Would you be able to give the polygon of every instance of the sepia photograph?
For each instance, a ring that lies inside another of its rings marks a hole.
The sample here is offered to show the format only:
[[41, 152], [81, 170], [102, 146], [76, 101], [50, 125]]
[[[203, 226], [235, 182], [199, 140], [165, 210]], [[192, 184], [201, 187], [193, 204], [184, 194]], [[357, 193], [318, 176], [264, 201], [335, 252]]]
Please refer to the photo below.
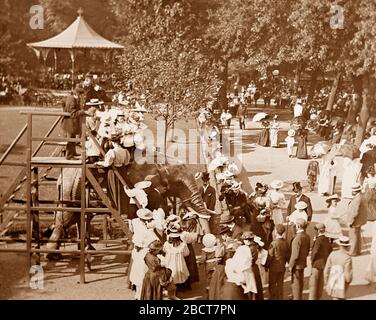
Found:
[[[376, 0], [0, 0], [0, 300], [104, 300], [133, 301], [138, 315], [171, 317], [182, 315], [239, 316], [238, 300], [376, 300]], [[162, 307], [153, 302], [173, 299]]]

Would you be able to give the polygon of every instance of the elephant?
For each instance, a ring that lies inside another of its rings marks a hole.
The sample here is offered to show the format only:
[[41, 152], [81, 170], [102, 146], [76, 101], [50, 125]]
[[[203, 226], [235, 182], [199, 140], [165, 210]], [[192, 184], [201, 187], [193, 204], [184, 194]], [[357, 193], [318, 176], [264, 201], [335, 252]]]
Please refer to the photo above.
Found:
[[[194, 177], [188, 170], [187, 166], [183, 164], [140, 164], [133, 162], [126, 167], [119, 171], [126, 182], [129, 188], [133, 188], [136, 183], [142, 181], [147, 180], [151, 181], [151, 186], [144, 190], [148, 196], [148, 203], [147, 208], [151, 210], [162, 208], [167, 215], [169, 211], [167, 203], [167, 197], [175, 197], [181, 200], [182, 206], [191, 208], [199, 214], [207, 216], [211, 213], [205, 206]], [[63, 200], [79, 200], [81, 187], [81, 169], [73, 168], [64, 168], [57, 182], [59, 193], [63, 195]], [[66, 229], [80, 221], [80, 215], [75, 212], [60, 211], [56, 215], [55, 226], [50, 237], [54, 242], [47, 243], [47, 248], [52, 249], [57, 249], [59, 244], [55, 241], [62, 238]], [[125, 210], [119, 213], [126, 214], [132, 219], [136, 209], [130, 210], [129, 199], [125, 193], [121, 193], [122, 201], [128, 204]], [[120, 203], [111, 197], [112, 193], [108, 192], [113, 204]], [[50, 254], [46, 257], [51, 258], [61, 255]], [[107, 182], [107, 188], [112, 188]], [[87, 221], [90, 223], [90, 216]], [[98, 169], [88, 169], [93, 171]]]

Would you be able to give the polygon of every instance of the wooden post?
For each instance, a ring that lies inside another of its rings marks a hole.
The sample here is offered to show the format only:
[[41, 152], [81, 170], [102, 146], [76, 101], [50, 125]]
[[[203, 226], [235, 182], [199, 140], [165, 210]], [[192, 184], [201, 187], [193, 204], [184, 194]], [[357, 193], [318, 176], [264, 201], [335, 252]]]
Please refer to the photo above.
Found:
[[26, 161], [26, 175], [27, 179], [26, 188], [26, 210], [27, 218], [26, 225], [27, 239], [26, 243], [27, 261], [27, 280], [29, 283], [30, 279], [31, 257], [31, 244], [32, 240], [31, 225], [31, 200], [32, 202], [31, 193], [31, 185], [32, 181], [31, 172], [31, 166], [32, 144], [32, 114], [27, 114], [27, 138]]
[[85, 250], [86, 228], [86, 185], [85, 187], [86, 181], [86, 150], [85, 146], [86, 138], [86, 121], [85, 114], [82, 118], [82, 128], [81, 133], [82, 153], [81, 157], [82, 161], [81, 184], [81, 197], [80, 230], [80, 283], [83, 284], [85, 283]]
[[[33, 169], [32, 167], [32, 176], [31, 174], [32, 180], [31, 196], [32, 198], [32, 207], [38, 207], [39, 205], [39, 200], [38, 171], [38, 167], [34, 167]], [[37, 249], [40, 249], [40, 235], [39, 237], [40, 232], [39, 215], [39, 211], [37, 210], [33, 210], [31, 211], [32, 217], [32, 238], [34, 238], [34, 236], [37, 243]], [[40, 253], [37, 253], [38, 259], [36, 264], [40, 264]]]

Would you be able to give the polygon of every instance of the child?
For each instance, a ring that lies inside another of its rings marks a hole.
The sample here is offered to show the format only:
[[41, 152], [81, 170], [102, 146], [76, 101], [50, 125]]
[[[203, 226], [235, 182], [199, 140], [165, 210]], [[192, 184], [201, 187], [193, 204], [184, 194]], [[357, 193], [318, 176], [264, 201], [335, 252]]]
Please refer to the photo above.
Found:
[[319, 174], [319, 164], [317, 160], [313, 160], [316, 159], [317, 157], [318, 156], [314, 153], [312, 153], [311, 156], [312, 159], [309, 163], [307, 169], [307, 177], [310, 187], [310, 191], [313, 192], [314, 190], [315, 185], [317, 181], [317, 178]]
[[326, 236], [332, 240], [332, 241], [341, 237], [342, 235], [342, 230], [341, 226], [339, 222], [341, 215], [337, 207], [340, 200], [339, 196], [338, 195], [334, 195], [329, 197], [326, 201], [328, 206], [328, 215], [324, 222], [326, 231]]
[[288, 131], [288, 135], [285, 139], [285, 140], [287, 147], [287, 151], [289, 158], [292, 158], [293, 156], [293, 150], [295, 142], [294, 135], [295, 137], [295, 130], [291, 129]]
[[210, 282], [214, 271], [221, 258], [224, 254], [224, 246], [219, 244], [219, 242], [216, 237], [212, 234], [208, 233], [203, 237], [202, 242], [204, 246], [202, 249], [202, 253], [200, 263], [204, 264], [205, 271], [207, 283], [206, 289], [209, 290]]
[[186, 243], [182, 241], [181, 236], [180, 230], [172, 226], [168, 229], [169, 233], [167, 239], [167, 240], [163, 246], [163, 250], [166, 254], [166, 268], [171, 269], [172, 273], [172, 280], [173, 284], [177, 285], [185, 283], [189, 277], [189, 271], [187, 267], [185, 259], [189, 254], [189, 249]]

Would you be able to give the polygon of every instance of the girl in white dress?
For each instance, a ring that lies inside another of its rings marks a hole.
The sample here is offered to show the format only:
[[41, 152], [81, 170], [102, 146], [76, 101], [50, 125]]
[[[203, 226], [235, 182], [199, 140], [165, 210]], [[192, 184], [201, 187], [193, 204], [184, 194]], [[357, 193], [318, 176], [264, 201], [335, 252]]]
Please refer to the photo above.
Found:
[[163, 250], [166, 254], [166, 267], [171, 269], [173, 282], [176, 285], [184, 283], [188, 278], [190, 274], [186, 264], [185, 258], [190, 254], [189, 249], [186, 243], [181, 240], [181, 232], [170, 232], [168, 235], [168, 239], [163, 246]]
[[341, 216], [341, 212], [338, 209], [338, 203], [340, 199], [338, 195], [334, 195], [330, 197], [326, 200], [326, 201], [328, 205], [328, 215], [324, 222], [326, 229], [326, 236], [332, 240], [337, 239], [343, 236], [342, 231], [341, 224], [340, 226], [339, 220]]
[[275, 225], [280, 224], [282, 224], [284, 221], [282, 210], [285, 206], [286, 200], [285, 201], [285, 196], [280, 190], [283, 186], [283, 181], [279, 180], [275, 180], [271, 182], [271, 186], [272, 190], [269, 192], [270, 204], [271, 214], [271, 218], [274, 222]]
[[318, 186], [318, 193], [323, 196], [332, 194], [333, 188], [333, 178], [336, 174], [336, 165], [334, 161], [332, 160], [327, 161], [323, 160], [322, 160], [320, 168], [320, 172]]

